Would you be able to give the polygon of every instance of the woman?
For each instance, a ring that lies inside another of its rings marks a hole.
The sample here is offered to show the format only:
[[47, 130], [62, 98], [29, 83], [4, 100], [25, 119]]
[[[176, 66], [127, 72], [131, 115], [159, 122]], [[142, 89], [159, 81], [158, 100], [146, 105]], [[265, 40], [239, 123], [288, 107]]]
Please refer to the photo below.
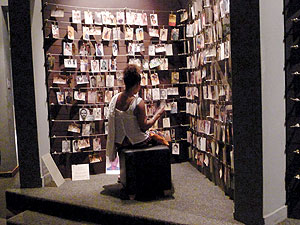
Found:
[[160, 118], [164, 111], [164, 107], [159, 108], [155, 114], [151, 119], [147, 118], [145, 110], [145, 104], [142, 98], [138, 97], [137, 94], [139, 92], [140, 88], [141, 77], [138, 68], [134, 65], [128, 65], [124, 71], [124, 76], [125, 90], [113, 97], [109, 105], [108, 127], [107, 148], [107, 155], [112, 162], [116, 158], [117, 148], [120, 150], [123, 147], [140, 147], [147, 146], [152, 141], [150, 136], [146, 131]]

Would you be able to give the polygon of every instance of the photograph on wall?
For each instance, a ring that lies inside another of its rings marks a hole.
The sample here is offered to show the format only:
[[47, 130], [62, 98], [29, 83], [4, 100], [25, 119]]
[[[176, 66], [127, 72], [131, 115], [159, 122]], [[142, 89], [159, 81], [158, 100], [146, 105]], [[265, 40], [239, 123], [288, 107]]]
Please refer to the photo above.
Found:
[[161, 62], [160, 58], [155, 58], [150, 60], [150, 64], [149, 65], [150, 69], [157, 67], [161, 64]]
[[159, 37], [159, 30], [154, 28], [149, 28], [149, 36], [152, 37]]
[[163, 41], [167, 41], [168, 33], [168, 29], [163, 28], [161, 29], [160, 30], [160, 40]]
[[176, 129], [170, 129], [170, 132], [171, 140], [175, 140], [176, 136]]
[[109, 103], [111, 100], [113, 95], [113, 91], [107, 90], [105, 90], [105, 95], [104, 102]]
[[74, 100], [81, 101], [85, 101], [86, 99], [86, 92], [82, 92], [75, 90], [74, 93]]
[[93, 13], [92, 12], [88, 10], [89, 11], [84, 11], [85, 24], [93, 24]]
[[147, 88], [145, 89], [144, 90], [144, 97], [145, 101], [151, 101], [152, 99], [152, 89]]
[[138, 13], [136, 12], [133, 12], [131, 13], [132, 17], [133, 22], [132, 20], [133, 25], [137, 25], [138, 27], [139, 23], [138, 18]]
[[135, 44], [130, 42], [129, 41], [128, 46], [127, 50], [128, 48], [127, 55], [134, 56], [135, 54], [135, 49], [134, 51], [135, 45]]
[[74, 27], [70, 26], [67, 27], [68, 31], [68, 39], [73, 40], [74, 40], [74, 38], [75, 32]]
[[102, 16], [101, 12], [95, 12], [94, 17], [94, 23], [97, 25], [102, 25], [103, 24], [102, 21]]
[[65, 96], [64, 97], [64, 92], [56, 92], [57, 100], [57, 104], [62, 105], [64, 104]]
[[89, 82], [87, 75], [76, 75], [76, 83], [79, 84], [88, 84]]
[[57, 24], [53, 24], [51, 25], [52, 29], [52, 34], [53, 38], [58, 39], [59, 39], [59, 28]]
[[117, 25], [117, 19], [115, 15], [113, 13], [109, 12], [110, 25]]
[[153, 100], [160, 100], [160, 89], [158, 88], [153, 88], [152, 91], [152, 96]]
[[171, 40], [175, 41], [179, 40], [179, 29], [175, 28], [174, 27], [171, 31]]
[[119, 158], [118, 154], [114, 161], [110, 161], [108, 157], [106, 155], [106, 174], [120, 174]]
[[82, 124], [82, 136], [89, 136], [90, 135], [90, 131], [91, 127], [89, 123], [87, 124]]
[[136, 13], [136, 16], [135, 25], [139, 26], [143, 24], [142, 17], [142, 13]]
[[146, 116], [149, 116], [147, 117], [152, 116], [154, 115], [153, 110], [152, 104], [147, 104], [146, 107]]
[[150, 44], [148, 47], [148, 52], [149, 56], [155, 56], [155, 54], [156, 48], [154, 44]]
[[141, 60], [138, 58], [130, 58], [128, 64], [135, 65], [140, 68], [142, 65], [141, 64]]
[[117, 59], [115, 58], [113, 59], [109, 59], [109, 69], [111, 72], [115, 72], [117, 69]]
[[77, 153], [75, 152], [80, 152], [79, 145], [78, 144], [78, 140], [73, 140], [72, 143], [72, 152]]
[[64, 9], [58, 8], [51, 10], [51, 14], [50, 15], [51, 17], [62, 18], [64, 17]]
[[77, 66], [77, 59], [64, 59], [64, 67], [67, 68], [73, 68], [74, 69], [75, 68], [76, 70]]
[[166, 51], [166, 55], [168, 56], [172, 56], [173, 54], [173, 48], [172, 44], [166, 44], [165, 47]]
[[95, 46], [96, 52], [96, 56], [104, 56], [103, 44], [101, 43], [96, 43]]
[[161, 58], [160, 61], [159, 69], [162, 70], [168, 70], [168, 58]]
[[88, 104], [93, 104], [97, 103], [97, 91], [91, 90], [90, 90], [86, 93], [88, 93]]
[[164, 137], [166, 141], [171, 142], [171, 138], [170, 131], [168, 130], [164, 130], [166, 131], [162, 131], [163, 137]]
[[114, 75], [107, 75], [106, 78], [106, 87], [113, 87], [114, 85]]
[[163, 88], [161, 88], [160, 91], [160, 99], [165, 100], [168, 98], [168, 94], [167, 89]]
[[179, 82], [179, 78], [180, 80], [179, 76], [179, 72], [172, 72], [171, 75], [171, 83], [174, 84], [178, 84]]
[[101, 11], [102, 19], [102, 23], [105, 25], [109, 25], [110, 21], [109, 15], [110, 16], [109, 14], [111, 14], [107, 11]]
[[79, 139], [78, 142], [78, 147], [80, 150], [84, 148], [89, 148], [90, 146], [90, 139], [89, 138], [85, 138], [83, 139]]
[[172, 154], [177, 155], [181, 154], [180, 153], [180, 147], [179, 143], [172, 143]]
[[72, 10], [72, 22], [75, 23], [81, 23], [81, 11], [77, 10]]
[[149, 60], [147, 59], [143, 59], [142, 62], [142, 70], [146, 71], [149, 70]]
[[170, 113], [173, 114], [178, 113], [177, 106], [177, 102], [172, 102], [171, 105], [171, 109]]
[[93, 140], [93, 151], [100, 151], [101, 149], [101, 138], [99, 137], [95, 138]]
[[186, 37], [193, 37], [194, 35], [194, 31], [193, 33], [194, 28], [193, 24], [187, 24], [186, 27]]
[[103, 75], [98, 75], [96, 76], [97, 82], [97, 87], [101, 87], [105, 86], [105, 76]]
[[116, 43], [112, 43], [112, 55], [114, 56], [118, 56], [118, 44]]
[[89, 65], [88, 59], [81, 59], [80, 62], [80, 71], [83, 72], [88, 72], [88, 63]]
[[70, 42], [63, 42], [63, 55], [66, 56], [72, 56], [72, 43]]
[[151, 73], [150, 76], [151, 80], [151, 84], [155, 86], [155, 85], [159, 85], [160, 81], [159, 83], [159, 78], [158, 73]]
[[117, 86], [121, 86], [124, 85], [124, 77], [122, 72], [121, 71], [117, 71], [116, 76]]
[[133, 16], [131, 12], [130, 11], [126, 11], [126, 24], [129, 25], [133, 25]]
[[97, 80], [96, 76], [92, 75], [91, 74], [89, 81], [90, 79], [90, 88], [96, 88], [97, 86]]
[[80, 108], [79, 111], [79, 120], [82, 121], [87, 121], [88, 117], [90, 116], [90, 112], [89, 109], [85, 108]]
[[166, 44], [156, 44], [155, 47], [155, 52], [157, 53], [161, 53], [166, 51]]
[[180, 22], [184, 22], [184, 21], [188, 20], [188, 13], [186, 10], [184, 11], [180, 14]]
[[108, 70], [108, 60], [106, 59], [101, 59], [100, 62], [100, 71], [103, 72], [107, 72]]
[[87, 26], [82, 26], [83, 40], [88, 41], [90, 40], [89, 27]]
[[53, 70], [55, 66], [55, 61], [56, 61], [54, 56], [50, 54], [47, 54], [47, 65], [49, 70]]
[[112, 29], [107, 27], [104, 27], [103, 29], [102, 38], [103, 40], [108, 41], [111, 39], [111, 33]]
[[144, 33], [143, 28], [136, 28], [136, 39], [137, 41], [141, 41], [144, 40]]
[[65, 77], [59, 76], [54, 76], [53, 79], [53, 84], [66, 84], [67, 83], [67, 79]]
[[101, 108], [93, 108], [93, 112], [94, 120], [97, 121], [102, 120], [102, 113]]
[[91, 60], [91, 72], [95, 73], [100, 72], [99, 61], [100, 60]]
[[167, 117], [162, 119], [163, 123], [163, 128], [169, 128], [170, 126], [170, 119], [171, 118]]
[[119, 25], [123, 25], [125, 22], [125, 13], [120, 11], [116, 13], [117, 24]]
[[125, 40], [133, 40], [133, 28], [132, 28], [128, 26], [125, 28]]
[[114, 27], [113, 29], [112, 27], [113, 40], [117, 40], [116, 41], [121, 39], [121, 31], [120, 27]]
[[143, 26], [147, 26], [148, 24], [147, 17], [147, 13], [142, 13], [141, 18], [142, 22], [141, 25]]
[[89, 28], [89, 35], [94, 35], [95, 38], [97, 38], [95, 36], [101, 36], [102, 33], [101, 28], [102, 27], [97, 27], [93, 26]]
[[69, 125], [68, 128], [68, 132], [79, 133], [80, 133], [80, 129], [81, 131], [80, 126], [81, 125], [73, 123]]
[[171, 13], [170, 15], [169, 13], [169, 26], [176, 26], [176, 14]]
[[158, 26], [158, 21], [157, 14], [150, 14], [150, 20], [151, 26]]
[[73, 95], [72, 90], [67, 90], [69, 91], [65, 91], [65, 103], [68, 104], [72, 104], [73, 102]]
[[148, 73], [144, 73], [144, 72], [140, 74], [141, 76], [141, 86], [144, 86], [148, 85]]

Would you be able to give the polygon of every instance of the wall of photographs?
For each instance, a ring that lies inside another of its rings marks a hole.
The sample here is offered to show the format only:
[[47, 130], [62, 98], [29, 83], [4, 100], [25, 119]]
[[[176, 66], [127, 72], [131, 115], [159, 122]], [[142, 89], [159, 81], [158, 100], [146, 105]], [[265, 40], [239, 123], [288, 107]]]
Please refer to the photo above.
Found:
[[192, 69], [186, 67], [187, 44], [185, 36], [185, 26], [179, 22], [187, 21], [187, 11], [154, 10], [121, 8], [105, 8], [99, 3], [96, 8], [88, 5], [64, 5], [57, 1], [43, 1], [44, 33], [46, 64], [49, 111], [49, 121], [51, 144], [51, 153], [64, 177], [71, 177], [71, 165], [89, 163], [91, 174], [105, 172], [105, 155], [107, 127], [107, 118], [108, 104], [112, 96], [124, 89], [122, 72], [127, 64], [135, 64], [142, 68], [142, 88], [139, 95], [145, 99], [147, 115], [151, 117], [160, 105], [164, 104], [166, 108], [166, 115], [153, 128], [168, 140], [172, 151], [173, 161], [181, 161], [189, 159], [186, 140], [186, 132], [189, 126], [186, 114], [186, 97], [185, 90], [187, 83], [186, 71]]
[[186, 29], [187, 49], [186, 64], [189, 69], [186, 73], [188, 84], [186, 87], [186, 111], [189, 116], [190, 124], [190, 128], [187, 134], [187, 140], [190, 145], [190, 151], [197, 168], [216, 184], [222, 188], [226, 194], [233, 198], [234, 181], [233, 146], [232, 112], [231, 71], [230, 40], [230, 26], [229, 1], [220, 0], [212, 1], [194, 1], [185, 12], [189, 13], [188, 18], [185, 22]]
[[285, 0], [285, 54], [286, 59], [285, 63], [286, 83], [286, 141], [287, 139], [286, 148], [286, 157], [287, 161], [286, 178], [287, 203], [288, 207], [288, 217], [300, 218], [299, 214], [300, 206], [300, 198], [299, 194], [300, 188], [300, 152], [299, 148], [300, 122], [299, 118], [300, 108], [299, 90], [300, 84], [300, 63], [299, 65], [300, 53], [299, 49], [300, 20], [297, 16], [300, 8], [300, 4], [296, 1], [291, 1]]

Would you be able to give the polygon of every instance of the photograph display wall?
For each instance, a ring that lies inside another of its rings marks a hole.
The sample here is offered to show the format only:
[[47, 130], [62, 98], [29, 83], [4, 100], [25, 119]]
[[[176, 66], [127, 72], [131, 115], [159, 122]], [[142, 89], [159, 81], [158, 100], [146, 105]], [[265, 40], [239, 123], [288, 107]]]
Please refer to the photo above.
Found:
[[89, 163], [91, 174], [105, 172], [105, 151], [106, 145], [108, 104], [113, 96], [124, 89], [123, 76], [123, 69], [129, 64], [137, 64], [142, 70], [142, 87], [139, 95], [145, 100], [147, 116], [151, 117], [160, 105], [164, 104], [166, 111], [165, 116], [154, 125], [153, 129], [169, 141], [173, 161], [182, 161], [188, 159], [188, 150], [186, 140], [186, 132], [189, 126], [186, 114], [186, 90], [187, 82], [186, 72], [192, 69], [186, 66], [187, 47], [186, 49], [185, 27], [181, 24], [182, 11], [172, 11], [120, 8], [103, 8], [100, 2], [98, 7], [59, 4], [57, 1], [44, 1], [43, 13], [44, 21], [44, 44], [46, 59], [46, 66], [51, 147], [51, 154], [64, 177], [71, 177], [71, 165]]
[[233, 198], [234, 181], [233, 149], [232, 108], [232, 91], [230, 41], [230, 22], [229, 1], [221, 0], [212, 1], [208, 0], [206, 1], [196, 1], [190, 4], [186, 11], [188, 14], [185, 24], [186, 28], [186, 65], [189, 70], [186, 74], [188, 83], [186, 87], [186, 112], [189, 117], [190, 124], [190, 128], [187, 134], [187, 140], [190, 145], [190, 154], [198, 169], [206, 175], [211, 180], [225, 191], [226, 194]]

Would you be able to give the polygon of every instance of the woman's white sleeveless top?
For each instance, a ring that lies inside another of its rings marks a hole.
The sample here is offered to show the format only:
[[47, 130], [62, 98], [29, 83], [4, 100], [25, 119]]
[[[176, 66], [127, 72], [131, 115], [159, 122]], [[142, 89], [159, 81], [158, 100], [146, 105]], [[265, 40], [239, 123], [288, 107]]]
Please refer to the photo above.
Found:
[[129, 140], [132, 145], [145, 141], [148, 137], [148, 135], [144, 132], [142, 132], [138, 123], [136, 116], [134, 115], [134, 111], [136, 107], [141, 101], [142, 99], [139, 97], [135, 97], [130, 104], [129, 108], [125, 111], [117, 110], [119, 109], [115, 108], [115, 143], [122, 144], [123, 141], [126, 136]]

